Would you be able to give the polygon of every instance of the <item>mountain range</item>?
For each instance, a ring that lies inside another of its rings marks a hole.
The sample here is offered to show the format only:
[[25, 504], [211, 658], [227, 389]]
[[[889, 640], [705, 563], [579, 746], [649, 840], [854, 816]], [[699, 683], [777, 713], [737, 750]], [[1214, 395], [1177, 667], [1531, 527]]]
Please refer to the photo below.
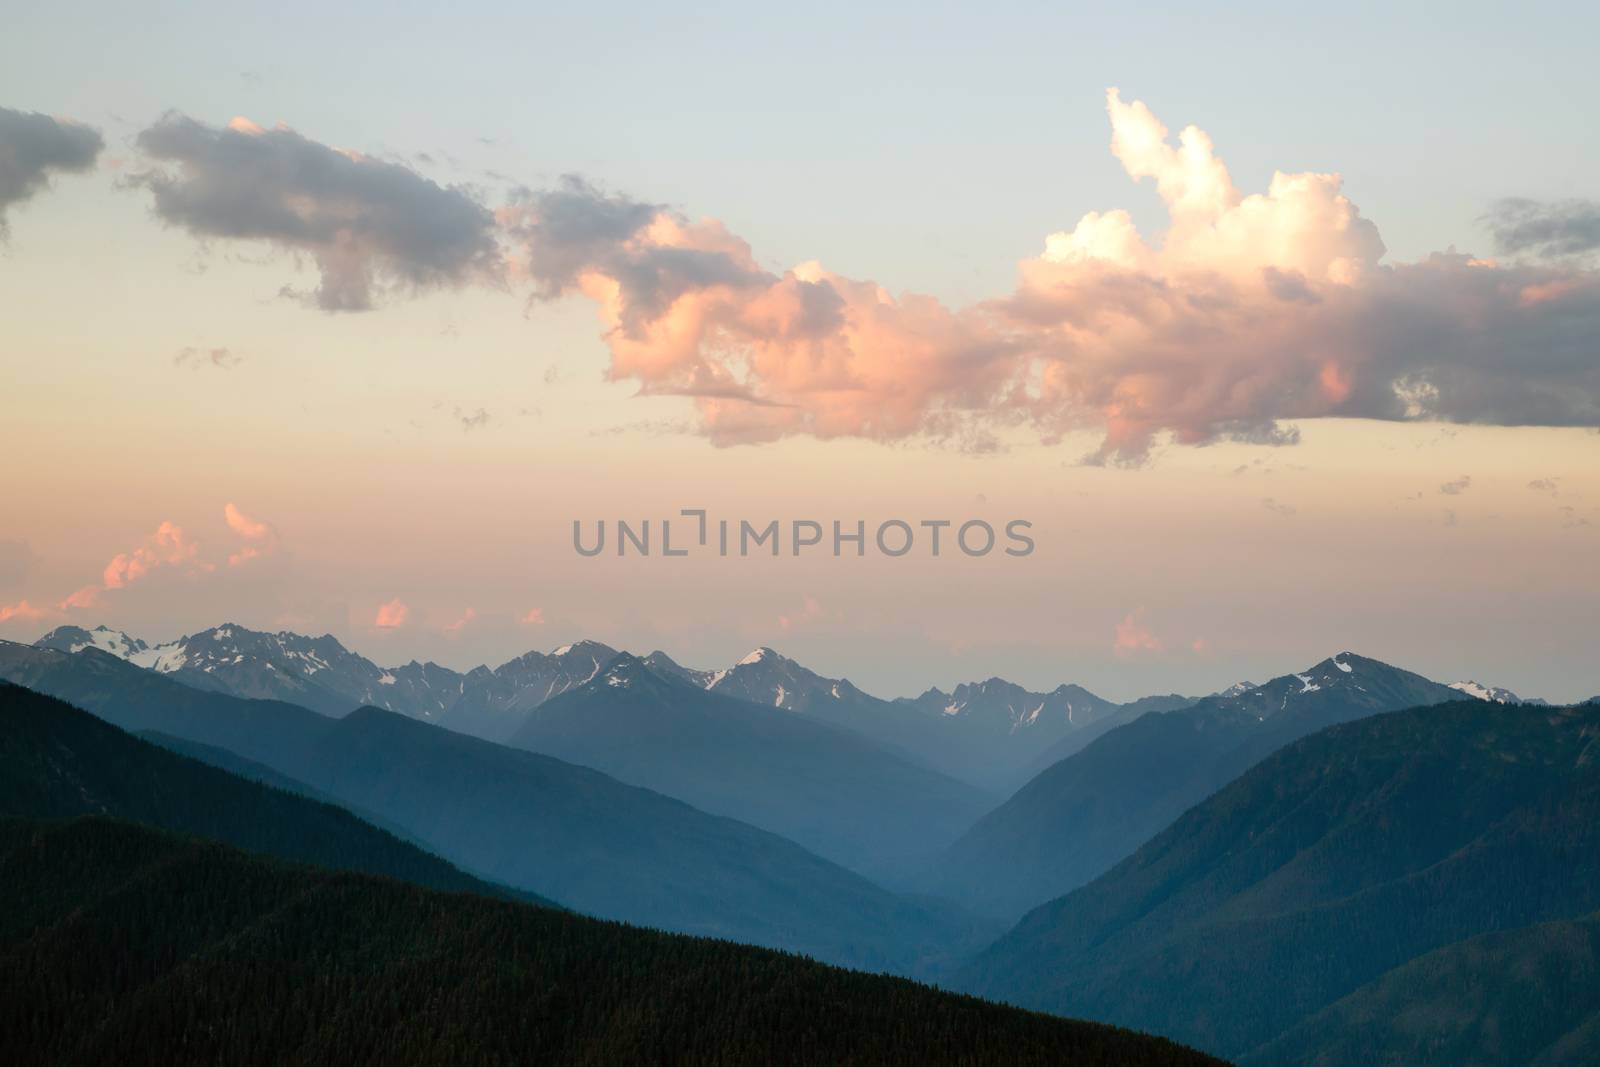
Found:
[[874, 1063], [1214, 1063], [1157, 1038], [1007, 1009], [888, 978], [832, 969], [791, 955], [596, 921], [475, 879], [341, 810], [165, 751], [53, 698], [0, 682], [0, 1063], [527, 1062], [822, 1062], [869, 1056]]
[[[854, 967], [923, 977], [1025, 1007], [1151, 1031], [1251, 1064], [1592, 1062], [1600, 1050], [1600, 977], [1596, 977], [1600, 705], [1554, 708], [1476, 683], [1441, 684], [1367, 657], [1342, 652], [1307, 669], [1194, 700], [1166, 696], [1118, 706], [1070, 685], [1039, 694], [997, 679], [885, 702], [762, 648], [720, 672], [582, 643], [462, 674], [420, 665], [417, 687], [322, 640], [221, 628], [156, 649], [112, 630], [54, 631], [40, 647], [0, 643], [0, 676], [87, 708], [97, 719], [38, 694], [0, 685], [0, 820], [109, 815], [319, 866], [305, 892], [363, 897], [368, 890], [317, 879], [386, 876], [479, 899], [551, 900], [588, 915], [779, 948]], [[72, 834], [31, 822], [19, 830], [29, 849], [84, 854], [61, 862], [104, 865], [106, 897], [87, 879], [86, 916], [124, 896], [153, 917], [167, 915], [118, 857], [148, 855], [222, 872], [201, 899], [229, 901], [227, 879], [279, 885], [249, 857], [163, 852], [170, 840]], [[0, 921], [0, 1003], [31, 1004], [19, 976], [46, 956], [15, 956]], [[1066, 751], [1006, 800], [974, 785]], [[345, 704], [367, 677], [402, 711]], [[319, 710], [258, 694], [310, 691], [324, 695]], [[62, 982], [102, 981], [52, 955]], [[459, 730], [467, 708], [502, 744]], [[417, 693], [441, 694], [453, 678], [459, 692], [426, 708]], [[403, 931], [378, 925], [382, 946], [407, 944]], [[444, 960], [461, 947], [450, 938], [430, 942]], [[116, 993], [161, 1000], [168, 986]], [[23, 1031], [48, 1043], [35, 1010]], [[226, 907], [254, 908], [254, 890]]]
[[927, 958], [945, 955], [975, 934], [964, 918], [907, 900], [772, 833], [552, 757], [508, 748], [369, 706], [337, 719], [282, 702], [245, 699], [193, 688], [93, 648], [70, 653], [0, 642], [0, 677], [58, 697], [129, 731], [155, 731], [253, 761], [363, 813], [371, 813], [473, 875], [549, 898], [592, 915], [802, 952], [824, 960], [884, 971], [910, 972]]
[[891, 880], [948, 845], [1000, 798], [933, 770], [858, 733], [806, 715], [725, 695], [624, 653], [611, 660], [597, 679], [537, 705], [506, 743], [600, 770], [621, 780], [678, 797], [707, 812], [733, 816], [782, 835], [827, 858], [880, 880]]
[[[265, 633], [229, 623], [157, 645], [106, 627], [59, 626], [34, 643], [68, 653], [92, 647], [195, 687], [245, 697], [283, 700], [335, 717], [361, 706], [378, 707], [499, 743], [513, 737], [535, 708], [594, 679], [619, 652], [599, 642], [581, 641], [546, 652], [531, 651], [494, 668], [479, 666], [463, 673], [431, 662], [384, 668], [349, 650], [331, 635], [309, 637], [289, 632]], [[682, 666], [659, 650], [641, 659], [652, 671], [719, 695], [773, 707], [857, 733], [927, 767], [988, 792], [1009, 793], [1043, 767], [1077, 750], [1105, 730], [1145, 713], [1188, 705], [1194, 698], [1164, 695], [1118, 705], [1071, 684], [1041, 694], [998, 678], [959, 686], [949, 694], [935, 688], [914, 699], [884, 700], [861, 691], [846, 679], [826, 678], [764, 646], [724, 670], [703, 670]]]
[[1103, 733], [1081, 750], [1049, 767], [980, 821], [933, 864], [923, 888], [1007, 920], [1096, 878], [1183, 813], [1265, 756], [1293, 740], [1333, 724], [1376, 713], [1460, 698], [1455, 690], [1373, 659], [1342, 653], [1305, 670], [1227, 695], [1216, 695], [1179, 710], [1146, 714]]
[[1152, 1030], [1247, 1063], [1585, 1063], [1600, 1060], [1600, 971], [1594, 970], [1594, 916], [1600, 897], [1600, 707], [1545, 708], [1460, 701], [1366, 717], [1323, 730], [1274, 753], [1181, 817], [1100, 878], [1029, 913], [1012, 931], [978, 957], [956, 984], [1012, 1003]]

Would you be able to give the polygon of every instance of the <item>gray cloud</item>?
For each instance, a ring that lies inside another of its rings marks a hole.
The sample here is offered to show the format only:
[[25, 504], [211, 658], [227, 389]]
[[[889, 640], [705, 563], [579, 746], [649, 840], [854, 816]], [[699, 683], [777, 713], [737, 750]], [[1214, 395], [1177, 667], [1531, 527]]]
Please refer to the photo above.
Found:
[[1439, 492], [1446, 495], [1458, 495], [1466, 491], [1470, 486], [1472, 480], [1470, 476], [1464, 476], [1444, 483], [1439, 486]]
[[0, 239], [6, 238], [9, 232], [5, 214], [10, 207], [28, 199], [46, 186], [53, 173], [81, 172], [91, 168], [104, 145], [102, 136], [94, 129], [38, 113], [18, 111], [0, 107]]
[[138, 147], [157, 165], [131, 180], [152, 192], [157, 216], [200, 237], [261, 240], [284, 249], [311, 254], [322, 274], [314, 302], [326, 311], [370, 309], [375, 288], [423, 289], [482, 281], [498, 282], [501, 263], [493, 216], [467, 188], [442, 186], [399, 164], [332, 148], [282, 126], [268, 131], [238, 119], [224, 129], [206, 125], [180, 114], [170, 113], [138, 135]]
[[[540, 299], [553, 299], [571, 290], [583, 274], [595, 271], [613, 279], [620, 286], [624, 326], [633, 331], [663, 314], [681, 295], [717, 286], [748, 289], [770, 287], [776, 277], [751, 266], [747, 257], [729, 249], [664, 245], [654, 240], [638, 240], [659, 217], [683, 224], [683, 220], [664, 206], [606, 193], [577, 175], [565, 175], [555, 189], [539, 192], [523, 190], [516, 195], [510, 232], [524, 250], [527, 269]], [[837, 296], [830, 291], [811, 295], [813, 313], [824, 319], [837, 312]]]
[[472, 412], [468, 413], [457, 407], [454, 411], [454, 417], [460, 424], [464, 432], [469, 432], [475, 429], [479, 429], [487, 426], [491, 420], [490, 414], [481, 407]]
[[1518, 198], [1507, 198], [1495, 203], [1486, 217], [1497, 251], [1508, 254], [1530, 253], [1545, 258], [1556, 258], [1583, 255], [1600, 249], [1600, 203], [1576, 199], [1551, 203]]

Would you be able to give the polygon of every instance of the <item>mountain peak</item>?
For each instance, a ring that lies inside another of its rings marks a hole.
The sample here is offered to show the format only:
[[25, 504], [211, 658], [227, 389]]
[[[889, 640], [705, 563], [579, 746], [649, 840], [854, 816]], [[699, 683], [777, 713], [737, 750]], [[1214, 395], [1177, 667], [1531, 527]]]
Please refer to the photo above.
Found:
[[95, 648], [125, 660], [149, 648], [144, 641], [102, 624], [90, 630], [71, 624], [66, 624], [55, 628], [34, 642], [35, 647], [52, 649], [72, 654], [87, 648]]
[[780, 656], [769, 647], [761, 646], [754, 649], [738, 661], [737, 666], [750, 666], [761, 662], [766, 659], [783, 660]]

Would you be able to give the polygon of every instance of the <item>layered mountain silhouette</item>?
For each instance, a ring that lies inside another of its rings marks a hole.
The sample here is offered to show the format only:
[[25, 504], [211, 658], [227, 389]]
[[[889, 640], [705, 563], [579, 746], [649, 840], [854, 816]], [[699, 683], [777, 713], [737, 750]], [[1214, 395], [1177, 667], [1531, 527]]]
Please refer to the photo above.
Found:
[[735, 699], [622, 653], [609, 663], [596, 680], [536, 706], [508, 743], [604, 771], [626, 782], [656, 789], [710, 812], [730, 815], [780, 834], [825, 857], [878, 878], [895, 876], [948, 845], [999, 799], [932, 770], [853, 731], [777, 707]]
[[551, 757], [503, 747], [372, 707], [336, 719], [285, 703], [249, 700], [198, 690], [91, 648], [72, 654], [0, 643], [0, 676], [79, 705], [127, 731], [151, 730], [219, 749], [258, 763], [397, 828], [476, 876], [545, 896], [589, 914], [786, 949], [870, 969], [909, 972], [927, 957], [946, 953], [969, 934], [964, 921], [907, 901], [775, 834]]
[[[1275, 753], [1182, 817], [1096, 881], [1034, 910], [971, 966], [960, 984], [1022, 1005], [1149, 1029], [1229, 1057], [1265, 1064], [1460, 1062], [1595, 1062], [1600, 1056], [1600, 1031], [1594, 1027], [1600, 979], [1593, 965], [1593, 917], [1600, 897], [1600, 707], [1554, 709], [1463, 701], [1368, 717], [1322, 731]], [[1361, 679], [1365, 662], [1339, 657]]]
[[1041, 754], [1057, 745], [1070, 752], [1107, 729], [1146, 712], [1190, 704], [1192, 700], [1176, 696], [1147, 698], [1130, 705], [1116, 705], [1076, 685], [1063, 685], [1047, 693], [1034, 692], [999, 678], [961, 685], [949, 694], [933, 687], [918, 697], [888, 701], [866, 694], [847, 680], [825, 677], [763, 646], [726, 671], [690, 672], [712, 691], [787, 710], [858, 732], [946, 774], [989, 789], [1009, 792], [1028, 779]]
[[1365, 657], [1342, 653], [1308, 669], [1232, 695], [1216, 695], [1177, 711], [1149, 713], [1106, 732], [1077, 753], [1048, 768], [982, 819], [940, 858], [926, 881], [926, 888], [988, 914], [1010, 918], [1096, 878], [1198, 802], [1283, 745], [1330, 725], [1385, 711], [1458, 699], [1461, 694], [1414, 674]]
[[0, 682], [0, 818], [59, 819], [84, 815], [109, 816], [233, 844], [241, 848], [319, 866], [387, 876], [434, 888], [528, 900], [539, 899], [473, 878], [423, 850], [365, 822], [340, 807], [303, 797], [293, 781], [274, 775], [273, 787], [214, 768], [148, 743], [66, 703], [8, 682]]

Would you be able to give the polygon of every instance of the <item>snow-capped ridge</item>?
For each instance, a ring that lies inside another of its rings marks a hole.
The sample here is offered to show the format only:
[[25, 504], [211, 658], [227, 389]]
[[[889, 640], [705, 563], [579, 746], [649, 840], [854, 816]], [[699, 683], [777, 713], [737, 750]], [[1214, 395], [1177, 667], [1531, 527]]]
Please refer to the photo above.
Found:
[[1484, 685], [1473, 680], [1463, 680], [1448, 683], [1448, 687], [1476, 699], [1492, 703], [1505, 704], [1519, 704], [1525, 702], [1516, 694], [1506, 688]]

